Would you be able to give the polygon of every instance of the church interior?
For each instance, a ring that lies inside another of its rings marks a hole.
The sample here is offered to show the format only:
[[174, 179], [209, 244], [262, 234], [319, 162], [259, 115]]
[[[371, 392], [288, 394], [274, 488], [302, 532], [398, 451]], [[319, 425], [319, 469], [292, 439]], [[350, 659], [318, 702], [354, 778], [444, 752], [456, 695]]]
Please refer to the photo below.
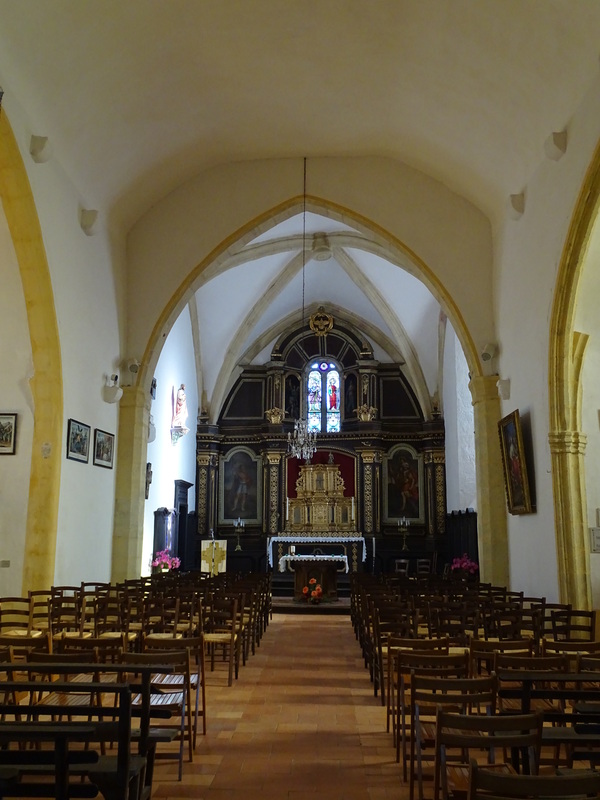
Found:
[[[430, 556], [440, 571], [466, 538], [485, 580], [587, 607], [597, 604], [598, 437], [595, 298], [598, 6], [585, 0], [567, 14], [563, 3], [433, 2], [430, 16], [418, 2], [382, 2], [373, 13], [362, 4], [311, 3], [276, 13], [277, 3], [195, 4], [106, 3], [102, 16], [92, 4], [58, 0], [53, 4], [2, 2], [0, 42], [3, 252], [2, 373], [3, 487], [1, 584], [11, 593], [77, 580], [118, 580], [150, 573], [161, 528], [175, 520], [179, 554], [192, 568], [201, 564], [203, 540], [217, 536], [242, 569], [264, 569], [267, 539], [289, 530], [288, 507], [296, 505], [299, 459], [288, 446], [296, 423], [308, 424], [317, 439], [312, 464], [337, 463], [356, 532], [367, 538], [379, 573], [390, 569], [408, 541], [411, 558]], [[504, 457], [502, 421], [518, 422], [519, 462]], [[235, 506], [233, 481], [246, 472], [248, 510]], [[516, 490], [525, 502], [513, 504], [510, 464], [528, 473]]]
[[[384, 701], [383, 658], [362, 634], [354, 601], [360, 581], [421, 572], [445, 581], [463, 555], [480, 583], [591, 613], [600, 606], [600, 342], [597, 303], [600, 281], [600, 4], [595, 0], [322, 0], [168, 0], [0, 0], [0, 627], [3, 598], [30, 598], [53, 587], [171, 580], [174, 574], [264, 580], [296, 610], [312, 610], [342, 660], [330, 663], [306, 614], [276, 614], [253, 633], [227, 664], [207, 665], [208, 699], [222, 710], [204, 760], [186, 773], [193, 790], [212, 781], [213, 800], [240, 795], [294, 800], [289, 774], [299, 792], [362, 800], [398, 797], [397, 770], [385, 724], [396, 717]], [[337, 774], [318, 746], [319, 732], [350, 743], [336, 765], [363, 758], [360, 787]], [[173, 767], [157, 774], [158, 796], [186, 796]], [[271, 695], [279, 698], [277, 721], [257, 718]], [[247, 745], [247, 758], [233, 759], [230, 743]], [[329, 695], [316, 678], [315, 660], [328, 677]], [[285, 761], [286, 777], [276, 782], [278, 753]], [[320, 764], [309, 781], [299, 764]]]

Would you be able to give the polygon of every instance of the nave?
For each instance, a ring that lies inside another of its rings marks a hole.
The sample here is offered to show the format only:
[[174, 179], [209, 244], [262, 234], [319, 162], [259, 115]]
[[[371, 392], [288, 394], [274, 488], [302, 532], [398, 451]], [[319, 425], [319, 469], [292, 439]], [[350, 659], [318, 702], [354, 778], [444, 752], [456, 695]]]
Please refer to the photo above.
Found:
[[177, 782], [176, 765], [157, 764], [153, 794], [154, 798], [194, 798], [201, 800], [359, 800], [401, 799], [409, 792], [401, 784], [401, 771], [395, 759], [391, 736], [385, 732], [385, 710], [376, 697], [348, 616], [323, 615], [315, 614], [275, 614], [255, 655], [240, 672], [239, 679], [229, 688], [225, 669], [207, 671], [208, 736], [199, 738], [193, 764], [186, 763], [182, 782]]

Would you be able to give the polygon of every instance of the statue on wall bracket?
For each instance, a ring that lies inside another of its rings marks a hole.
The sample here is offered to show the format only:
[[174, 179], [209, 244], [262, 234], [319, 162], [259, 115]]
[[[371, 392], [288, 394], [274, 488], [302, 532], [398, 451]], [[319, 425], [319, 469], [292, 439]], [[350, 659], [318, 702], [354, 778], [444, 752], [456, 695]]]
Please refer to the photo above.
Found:
[[186, 400], [185, 385], [182, 383], [175, 394], [174, 386], [172, 392], [172, 401], [173, 411], [171, 429], [171, 436], [172, 444], [175, 445], [179, 440], [183, 436], [189, 432], [189, 428], [185, 425], [188, 417], [187, 402]]

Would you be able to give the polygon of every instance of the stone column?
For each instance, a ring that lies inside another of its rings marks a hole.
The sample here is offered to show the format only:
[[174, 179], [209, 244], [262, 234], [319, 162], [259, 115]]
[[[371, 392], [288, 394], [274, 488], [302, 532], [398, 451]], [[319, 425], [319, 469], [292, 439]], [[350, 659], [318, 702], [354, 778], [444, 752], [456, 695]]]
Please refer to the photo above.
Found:
[[124, 387], [119, 410], [119, 427], [117, 459], [111, 581], [116, 582], [140, 576], [143, 538], [147, 444], [148, 434], [149, 408], [146, 404], [148, 394], [142, 386]]
[[550, 431], [549, 438], [552, 463], [557, 556], [560, 602], [571, 603], [575, 608], [592, 609], [592, 598], [590, 574], [590, 562], [587, 541], [587, 505], [584, 473], [584, 456], [588, 437], [578, 431]]
[[478, 529], [480, 580], [502, 586], [509, 586], [509, 558], [506, 515], [507, 511], [498, 426], [501, 415], [500, 401], [496, 384], [498, 379], [496, 375], [475, 377], [469, 383], [474, 411], [475, 443], [476, 460]]

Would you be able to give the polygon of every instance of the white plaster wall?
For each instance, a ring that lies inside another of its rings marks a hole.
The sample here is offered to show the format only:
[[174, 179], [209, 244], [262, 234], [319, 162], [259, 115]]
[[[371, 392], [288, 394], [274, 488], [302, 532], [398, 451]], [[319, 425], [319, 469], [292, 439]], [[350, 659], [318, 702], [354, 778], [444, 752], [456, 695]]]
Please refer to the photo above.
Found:
[[[154, 373], [157, 383], [156, 398], [152, 401], [151, 411], [156, 429], [156, 439], [148, 445], [147, 459], [152, 465], [153, 476], [148, 498], [145, 504], [142, 566], [142, 575], [151, 574], [150, 563], [153, 553], [154, 511], [159, 508], [174, 508], [174, 480], [185, 480], [193, 484], [188, 493], [189, 512], [195, 509], [196, 424], [198, 412], [198, 393], [190, 315], [186, 306], [175, 323], [164, 344]], [[190, 432], [184, 436], [173, 446], [170, 431], [173, 409], [172, 398], [182, 382], [185, 386], [186, 397], [189, 416], [186, 425]]]
[[477, 510], [475, 461], [474, 422], [472, 399], [468, 386], [469, 378], [467, 363], [455, 333], [449, 324], [446, 328], [444, 355], [444, 369], [443, 404], [446, 439], [446, 503], [447, 511], [463, 511], [469, 508]]
[[[538, 508], [533, 515], [509, 516], [510, 573], [512, 587], [524, 590], [526, 594], [544, 594], [550, 602], [558, 599], [557, 567], [549, 444], [548, 357], [549, 329], [557, 270], [571, 217], [585, 174], [600, 134], [600, 80], [597, 80], [573, 119], [568, 122], [568, 150], [559, 162], [545, 159], [540, 141], [540, 166], [533, 176], [523, 176], [523, 187], [515, 187], [515, 192], [525, 189], [526, 205], [524, 216], [516, 221], [508, 220], [498, 233], [495, 261], [496, 313], [500, 351], [498, 366], [501, 377], [511, 379], [511, 397], [501, 405], [503, 416], [518, 407], [523, 419], [526, 437], [530, 441], [533, 472], [531, 478]], [[566, 121], [557, 121], [557, 127]]]
[[64, 426], [61, 452], [62, 466], [55, 576], [56, 584], [110, 579], [111, 550], [114, 500], [115, 471], [88, 464], [66, 460], [67, 419], [73, 418], [91, 426], [92, 442], [95, 427], [115, 434], [118, 429], [118, 406], [105, 403], [101, 396], [106, 375], [118, 371], [121, 356], [117, 310], [120, 301], [112, 265], [114, 254], [111, 250], [104, 220], [100, 218], [98, 233], [91, 237], [85, 235], [79, 225], [79, 207], [94, 208], [94, 198], [81, 196], [64, 172], [56, 156], [44, 164], [35, 164], [29, 154], [29, 141], [35, 127], [25, 118], [13, 95], [8, 95], [1, 111], [6, 113], [17, 140], [32, 189], [41, 226], [50, 271], [59, 331], [63, 374]]
[[0, 412], [18, 413], [15, 455], [7, 455], [0, 458], [0, 560], [10, 560], [10, 568], [0, 568], [0, 595], [20, 596], [22, 588], [22, 577], [33, 428], [33, 403], [28, 381], [32, 373], [32, 357], [26, 310], [18, 264], [3, 210], [0, 205], [0, 273], [2, 277], [2, 290], [0, 294], [0, 400]]
[[[381, 158], [327, 158], [309, 160], [307, 193], [362, 216], [412, 249], [429, 267], [451, 294], [466, 322], [476, 343], [488, 342], [493, 334], [491, 283], [492, 255], [491, 229], [487, 218], [469, 203], [439, 183], [397, 161]], [[134, 227], [128, 236], [129, 276], [129, 345], [131, 350], [144, 351], [159, 316], [191, 272], [212, 253], [217, 254], [224, 243], [233, 243], [232, 237], [267, 213], [302, 194], [302, 159], [245, 162], [225, 165], [202, 173], [156, 204]], [[147, 351], [145, 359], [150, 365], [154, 355]], [[178, 295], [180, 308], [188, 298]], [[349, 224], [357, 225], [356, 219], [347, 218]], [[437, 297], [437, 286], [428, 282]], [[412, 267], [407, 256], [406, 267]]]

